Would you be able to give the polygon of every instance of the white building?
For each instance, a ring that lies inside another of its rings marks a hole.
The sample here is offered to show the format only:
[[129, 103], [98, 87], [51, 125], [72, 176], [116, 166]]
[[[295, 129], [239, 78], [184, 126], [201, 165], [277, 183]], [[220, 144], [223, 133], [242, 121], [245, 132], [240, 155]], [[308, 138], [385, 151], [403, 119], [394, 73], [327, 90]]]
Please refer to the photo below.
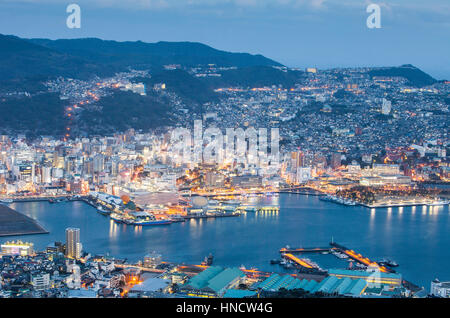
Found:
[[391, 105], [392, 107], [391, 101], [387, 100], [388, 99], [383, 98], [382, 109], [382, 114], [385, 115], [389, 115], [391, 111]]
[[297, 167], [297, 171], [296, 178], [297, 183], [305, 183], [311, 180], [311, 167]]
[[437, 296], [439, 297], [450, 298], [450, 282], [441, 282], [437, 279], [436, 279], [432, 282], [431, 283], [431, 287], [430, 291], [431, 295]]
[[41, 272], [40, 274], [34, 275], [32, 275], [31, 279], [31, 283], [33, 286], [35, 290], [45, 290], [50, 288], [51, 282], [50, 278], [50, 274], [46, 273], [42, 274]]

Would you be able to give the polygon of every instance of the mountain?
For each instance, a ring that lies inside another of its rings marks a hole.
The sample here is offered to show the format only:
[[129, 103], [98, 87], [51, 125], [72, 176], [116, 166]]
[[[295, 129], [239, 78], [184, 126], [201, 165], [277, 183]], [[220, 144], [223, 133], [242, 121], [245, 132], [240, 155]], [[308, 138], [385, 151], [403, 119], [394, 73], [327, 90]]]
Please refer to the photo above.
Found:
[[218, 50], [204, 44], [193, 42], [168, 42], [146, 43], [141, 41], [131, 42], [123, 42], [102, 40], [97, 38], [87, 38], [83, 39], [67, 39], [59, 40], [37, 39], [29, 39], [28, 42], [56, 51], [99, 63], [106, 63], [126, 67], [130, 66], [144, 68], [160, 67], [167, 64], [180, 64], [186, 66], [190, 66], [212, 64], [223, 66], [236, 66], [240, 67], [249, 66], [279, 66], [282, 65], [261, 55], [254, 55], [246, 53], [234, 53]]
[[218, 101], [218, 96], [214, 91], [211, 85], [195, 77], [183, 70], [178, 69], [169, 71], [165, 70], [152, 74], [151, 78], [147, 78], [143, 80], [146, 85], [151, 87], [155, 84], [160, 83], [165, 83], [168, 90], [177, 94], [181, 98], [183, 99], [186, 104], [191, 106], [194, 104], [200, 105], [205, 103]]
[[32, 78], [38, 80], [54, 76], [62, 76], [82, 78], [89, 77], [96, 73], [99, 76], [111, 73], [111, 70], [107, 70], [105, 66], [97, 64], [79, 57], [75, 56], [30, 42], [14, 36], [0, 35], [0, 80], [27, 79]]
[[410, 64], [406, 64], [398, 67], [387, 67], [374, 69], [369, 71], [369, 75], [373, 78], [375, 76], [400, 77], [406, 78], [411, 86], [417, 87], [421, 87], [431, 85], [438, 81], [426, 73], [414, 66]]

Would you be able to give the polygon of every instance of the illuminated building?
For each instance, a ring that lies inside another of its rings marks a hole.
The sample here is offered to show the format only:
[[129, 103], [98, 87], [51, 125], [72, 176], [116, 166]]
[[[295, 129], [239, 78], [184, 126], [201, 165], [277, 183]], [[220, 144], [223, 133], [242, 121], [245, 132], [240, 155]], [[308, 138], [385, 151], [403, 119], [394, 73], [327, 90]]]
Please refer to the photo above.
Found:
[[80, 229], [76, 228], [67, 228], [66, 231], [66, 256], [69, 258], [79, 259], [81, 257], [82, 245], [80, 242]]
[[7, 242], [1, 245], [1, 251], [3, 255], [14, 255], [29, 256], [34, 254], [33, 243], [28, 243], [20, 241], [10, 241], [12, 242]]
[[161, 264], [162, 260], [162, 256], [159, 254], [155, 253], [151, 253], [151, 254], [145, 256], [144, 259], [144, 267], [152, 268], [156, 268], [157, 266]]
[[34, 289], [39, 291], [40, 290], [45, 290], [50, 288], [51, 282], [50, 278], [50, 274], [46, 273], [38, 273], [40, 274], [31, 275], [31, 285], [32, 283]]
[[299, 183], [299, 184], [308, 182], [311, 178], [311, 168], [309, 167], [297, 167], [297, 176], [296, 174], [297, 183]]

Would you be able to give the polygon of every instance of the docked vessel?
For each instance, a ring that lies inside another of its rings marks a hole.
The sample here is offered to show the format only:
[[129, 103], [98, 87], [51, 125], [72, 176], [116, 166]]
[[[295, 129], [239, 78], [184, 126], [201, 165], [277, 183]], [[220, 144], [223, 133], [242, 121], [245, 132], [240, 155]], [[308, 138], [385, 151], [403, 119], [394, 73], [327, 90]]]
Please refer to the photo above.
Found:
[[97, 212], [103, 215], [110, 215], [111, 213], [111, 211], [104, 208], [100, 206], [98, 207], [97, 208]]
[[110, 216], [110, 218], [114, 221], [118, 223], [129, 224], [131, 224], [131, 222], [130, 220], [126, 218], [122, 215], [118, 213], [111, 213]]
[[171, 221], [174, 222], [184, 222], [187, 220], [181, 215], [172, 215], [170, 218]]
[[206, 257], [205, 257], [204, 261], [201, 264], [201, 265], [206, 266], [211, 266], [213, 263], [213, 256], [214, 255], [210, 254]]
[[134, 218], [131, 223], [131, 224], [140, 226], [157, 225], [167, 225], [172, 223], [172, 220], [168, 219], [158, 219], [152, 214], [145, 212], [134, 212], [132, 215]]
[[11, 199], [1, 199], [0, 202], [5, 203], [13, 203], [13, 200]]
[[320, 197], [319, 200], [323, 201], [332, 202], [336, 203], [350, 206], [354, 206], [358, 204], [354, 201], [349, 199], [342, 198], [337, 196], [329, 195], [325, 195], [327, 196]]
[[399, 264], [392, 260], [388, 259], [382, 259], [378, 264], [382, 266], [394, 267], [398, 267], [399, 265]]
[[435, 201], [431, 203], [428, 203], [425, 205], [430, 206], [439, 206], [448, 205], [450, 202], [450, 201], [446, 200], [437, 200], [439, 201]]

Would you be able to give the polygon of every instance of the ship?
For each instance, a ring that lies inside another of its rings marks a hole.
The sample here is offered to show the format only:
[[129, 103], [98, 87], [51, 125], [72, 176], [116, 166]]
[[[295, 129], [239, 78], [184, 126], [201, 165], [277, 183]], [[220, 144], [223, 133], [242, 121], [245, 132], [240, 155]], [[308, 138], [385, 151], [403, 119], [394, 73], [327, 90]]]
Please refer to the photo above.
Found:
[[170, 215], [170, 220], [175, 223], [176, 222], [184, 222], [187, 220], [181, 215], [172, 215], [171, 217]]
[[400, 266], [399, 265], [399, 264], [392, 260], [388, 259], [384, 258], [386, 259], [383, 259], [379, 262], [377, 263], [381, 266], [396, 267]]
[[110, 215], [111, 213], [111, 211], [104, 208], [100, 206], [97, 207], [97, 212], [103, 215]]
[[211, 266], [213, 263], [213, 256], [214, 255], [210, 254], [206, 257], [205, 257], [204, 261], [201, 264], [201, 265], [206, 266]]
[[13, 200], [11, 199], [1, 199], [0, 202], [5, 203], [13, 203]]
[[425, 205], [430, 206], [439, 206], [448, 205], [450, 202], [450, 201], [446, 200], [437, 200], [439, 201], [435, 201], [431, 203], [428, 203]]
[[67, 199], [65, 198], [58, 198], [54, 199], [49, 199], [48, 202], [51, 203], [57, 203], [67, 201]]
[[114, 221], [118, 223], [123, 223], [123, 218], [117, 213], [111, 213], [110, 216], [110, 218]]
[[336, 203], [350, 206], [354, 206], [358, 204], [355, 201], [348, 199], [341, 198], [337, 196], [329, 195], [325, 195], [327, 196], [319, 197], [319, 200], [324, 201]]
[[130, 214], [135, 219], [131, 221], [131, 224], [139, 226], [158, 225], [168, 225], [172, 223], [172, 220], [168, 219], [156, 219], [156, 218], [153, 214], [145, 212], [134, 212]]
[[133, 222], [128, 218], [127, 218], [122, 215], [118, 213], [111, 213], [110, 216], [110, 218], [114, 221], [118, 223], [130, 224]]

